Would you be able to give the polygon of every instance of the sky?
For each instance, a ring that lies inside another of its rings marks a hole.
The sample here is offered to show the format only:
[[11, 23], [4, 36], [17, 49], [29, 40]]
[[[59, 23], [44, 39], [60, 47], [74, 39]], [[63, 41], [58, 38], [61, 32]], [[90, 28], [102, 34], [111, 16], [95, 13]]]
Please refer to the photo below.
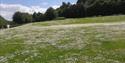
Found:
[[61, 2], [69, 2], [73, 4], [76, 3], [77, 0], [0, 0], [0, 15], [4, 17], [4, 18], [8, 20], [12, 20], [12, 18], [13, 14], [17, 11], [30, 13], [31, 14], [35, 12], [39, 12], [44, 13], [48, 7], [52, 7], [56, 9], [57, 8], [63, 3]]

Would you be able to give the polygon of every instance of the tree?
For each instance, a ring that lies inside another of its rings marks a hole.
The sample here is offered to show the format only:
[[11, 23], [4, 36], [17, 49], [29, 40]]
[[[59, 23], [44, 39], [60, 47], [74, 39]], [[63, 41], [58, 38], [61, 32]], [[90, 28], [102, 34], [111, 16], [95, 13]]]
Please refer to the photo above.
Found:
[[28, 14], [29, 13], [16, 12], [13, 16], [13, 21], [18, 24], [23, 24], [32, 22], [32, 15]]
[[78, 0], [77, 2], [77, 6], [78, 4], [82, 4], [84, 6], [85, 10], [86, 16], [94, 16], [103, 15], [103, 16], [107, 15], [120, 14], [125, 14], [125, 10], [124, 12], [125, 8], [125, 1], [123, 0], [107, 0], [109, 1], [105, 0]]
[[22, 25], [22, 19], [21, 12], [16, 12], [13, 16], [13, 21], [16, 23], [21, 23]]
[[45, 15], [45, 19], [47, 20], [51, 20], [56, 18], [57, 16], [57, 14], [56, 14], [54, 9], [51, 7], [49, 8], [48, 8], [44, 15]]
[[22, 13], [23, 21], [24, 23], [28, 23], [32, 22], [32, 15], [27, 13]]
[[37, 13], [35, 11], [32, 16], [33, 18], [33, 22], [37, 21]]
[[84, 7], [80, 4], [76, 4], [78, 5], [75, 4], [73, 5], [72, 5], [68, 8], [67, 9], [65, 12], [66, 13], [64, 17], [71, 18], [78, 18], [85, 17], [85, 12]]
[[58, 8], [57, 7], [58, 16], [60, 17], [64, 17], [66, 14], [67, 9], [71, 6], [70, 2], [67, 3], [63, 2], [61, 6]]
[[43, 14], [39, 12], [38, 13], [34, 12], [33, 15], [33, 21], [36, 22], [44, 21], [45, 19], [44, 18], [44, 14]]

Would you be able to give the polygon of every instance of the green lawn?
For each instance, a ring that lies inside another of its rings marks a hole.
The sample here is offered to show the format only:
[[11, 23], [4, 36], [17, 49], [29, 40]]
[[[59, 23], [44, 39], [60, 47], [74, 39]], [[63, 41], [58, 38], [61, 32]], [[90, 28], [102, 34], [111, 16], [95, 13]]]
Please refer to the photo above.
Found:
[[[104, 25], [81, 27], [78, 26], [74, 27], [66, 27], [54, 28], [45, 26], [40, 26], [38, 25], [42, 25], [45, 23], [55, 25], [56, 20], [51, 22], [49, 23], [50, 22], [32, 23], [35, 25], [29, 24], [25, 25], [9, 29], [4, 30], [0, 30], [0, 63], [125, 63], [125, 26], [124, 24], [114, 25]], [[96, 19], [98, 23], [98, 21], [104, 17], [97, 17], [98, 18], [86, 18], [74, 19], [74, 20], [75, 22], [71, 21], [71, 22], [67, 20], [73, 20], [73, 19], [68, 19], [60, 21], [61, 23], [59, 24], [65, 24], [66, 21], [67, 23], [68, 24], [76, 24], [75, 20], [81, 20], [81, 22], [82, 23], [86, 23], [82, 21], [89, 19], [87, 20], [92, 20]], [[116, 18], [121, 21], [124, 21], [125, 18], [122, 18], [125, 16], [117, 16], [119, 17], [113, 16], [112, 16], [105, 17], [105, 18], [109, 18], [108, 21], [112, 17], [114, 18], [112, 20]], [[77, 23], [77, 24], [80, 23], [80, 21]], [[56, 22], [59, 23], [59, 21]]]
[[45, 22], [33, 23], [33, 25], [47, 26], [56, 25], [60, 25], [73, 24], [79, 24], [92, 23], [101, 23], [114, 22], [124, 22], [125, 20], [125, 15], [121, 15], [117, 16], [109, 16], [99, 17], [95, 17], [81, 18], [70, 19], [60, 20], [47, 21]]

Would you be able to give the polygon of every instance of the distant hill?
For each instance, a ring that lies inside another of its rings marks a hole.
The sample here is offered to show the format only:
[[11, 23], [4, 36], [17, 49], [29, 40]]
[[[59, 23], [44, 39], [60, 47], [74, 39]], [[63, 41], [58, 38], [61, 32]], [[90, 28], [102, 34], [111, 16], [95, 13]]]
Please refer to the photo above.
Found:
[[7, 20], [5, 20], [1, 15], [0, 18], [0, 28], [5, 26], [7, 24]]

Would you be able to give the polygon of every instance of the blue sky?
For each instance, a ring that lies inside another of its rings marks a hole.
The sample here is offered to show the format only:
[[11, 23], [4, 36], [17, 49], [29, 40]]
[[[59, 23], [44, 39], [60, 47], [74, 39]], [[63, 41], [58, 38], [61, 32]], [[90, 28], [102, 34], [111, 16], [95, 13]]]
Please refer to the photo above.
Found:
[[59, 7], [62, 3], [63, 2], [77, 3], [75, 2], [78, 0], [0, 0], [0, 15], [2, 15], [5, 19], [10, 20], [12, 20], [12, 16], [16, 11], [27, 12], [32, 14], [34, 12], [40, 12], [44, 13], [48, 7], [52, 7], [55, 8]]
[[78, 0], [0, 0], [2, 2], [0, 3], [13, 4], [21, 4], [27, 6], [32, 6], [30, 5], [35, 6], [39, 6], [46, 7], [56, 5], [61, 5], [63, 1], [64, 2], [69, 2], [74, 3]]

